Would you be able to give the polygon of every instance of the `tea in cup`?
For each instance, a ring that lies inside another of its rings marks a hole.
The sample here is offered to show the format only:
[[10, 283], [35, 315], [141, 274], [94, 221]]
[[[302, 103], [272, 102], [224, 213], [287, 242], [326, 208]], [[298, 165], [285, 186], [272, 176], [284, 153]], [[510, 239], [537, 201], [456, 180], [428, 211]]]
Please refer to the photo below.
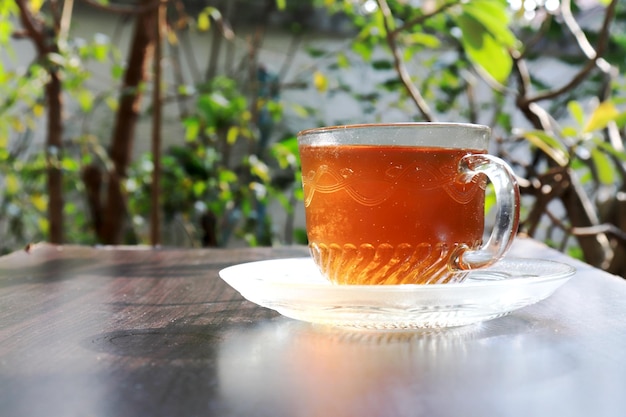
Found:
[[[512, 243], [519, 221], [519, 191], [513, 172], [503, 160], [487, 154], [490, 132], [487, 126], [459, 123], [394, 123], [338, 126], [304, 130], [297, 135], [301, 162], [307, 235], [312, 256], [323, 275], [335, 284], [377, 285], [382, 284], [425, 284], [461, 282], [470, 270], [487, 267], [503, 257]], [[489, 239], [483, 244], [485, 217], [485, 192], [487, 180], [491, 181], [496, 194], [496, 220]]]

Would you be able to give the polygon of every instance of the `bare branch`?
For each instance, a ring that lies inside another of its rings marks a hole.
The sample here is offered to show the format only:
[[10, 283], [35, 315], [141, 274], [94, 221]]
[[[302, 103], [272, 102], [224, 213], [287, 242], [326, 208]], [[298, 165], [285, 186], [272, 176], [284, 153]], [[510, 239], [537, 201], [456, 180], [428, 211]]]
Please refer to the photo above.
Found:
[[393, 36], [397, 36], [398, 34], [415, 26], [423, 23], [430, 18], [442, 13], [451, 7], [459, 4], [458, 0], [454, 0], [450, 2], [443, 4], [434, 10], [428, 13], [426, 13], [406, 22], [401, 26], [397, 28], [393, 31]]
[[542, 107], [535, 103], [528, 101], [526, 96], [531, 86], [530, 75], [524, 59], [514, 54], [512, 56], [514, 64], [514, 67], [518, 82], [518, 91], [516, 101], [516, 105], [524, 115], [533, 125], [537, 129], [542, 129], [549, 133], [553, 133], [551, 120], [547, 112]]
[[48, 49], [46, 39], [44, 33], [45, 28], [43, 22], [34, 16], [29, 6], [30, 1], [24, 0], [14, 0], [20, 11], [20, 18], [26, 34], [25, 36], [31, 39], [35, 45], [39, 54], [42, 55], [47, 53]]
[[626, 233], [614, 224], [601, 224], [596, 226], [582, 227], [576, 227], [569, 229], [569, 232], [576, 236], [596, 236], [602, 234], [604, 234], [615, 237], [622, 245], [626, 245]]
[[394, 60], [394, 65], [399, 76], [406, 89], [422, 115], [428, 121], [435, 121], [435, 117], [432, 113], [427, 103], [412, 81], [403, 60], [398, 46], [396, 42], [396, 37], [397, 33], [393, 27], [393, 16], [386, 0], [377, 0], [380, 9], [385, 19], [383, 19], [386, 31], [386, 39], [392, 53]]
[[58, 29], [59, 33], [58, 34], [59, 41], [66, 41], [69, 32], [72, 15], [74, 3], [74, 0], [64, 0], [63, 7], [61, 17]]
[[[568, 83], [557, 89], [545, 92], [532, 97], [528, 97], [524, 99], [527, 103], [540, 101], [555, 98], [569, 91], [577, 86], [588, 77], [592, 70], [596, 67], [605, 72], [610, 70], [610, 66], [602, 57], [606, 49], [608, 42], [610, 30], [610, 24], [614, 17], [618, 0], [612, 0], [606, 10], [602, 27], [595, 50], [591, 46], [586, 37], [572, 16], [573, 23], [566, 19], [568, 26], [574, 35], [579, 45], [589, 60], [586, 64]], [[565, 16], [571, 13], [569, 0], [565, 0], [561, 2], [562, 10]]]
[[166, 24], [165, 19], [165, 15], [166, 3], [161, 3], [156, 11], [156, 15], [154, 33], [154, 42], [153, 71], [154, 75], [153, 82], [153, 95], [152, 97], [153, 107], [151, 148], [154, 168], [152, 173], [151, 196], [150, 223], [150, 234], [152, 247], [160, 245], [161, 225], [160, 213], [161, 207], [160, 189], [161, 183], [161, 162], [162, 134], [161, 130], [162, 126], [162, 66], [163, 48], [162, 41]]
[[525, 57], [534, 47], [536, 45], [543, 39], [544, 39], [549, 29], [553, 19], [551, 14], [547, 14], [546, 18], [542, 22], [540, 27], [538, 30], [530, 39], [522, 40], [523, 50], [520, 57]]

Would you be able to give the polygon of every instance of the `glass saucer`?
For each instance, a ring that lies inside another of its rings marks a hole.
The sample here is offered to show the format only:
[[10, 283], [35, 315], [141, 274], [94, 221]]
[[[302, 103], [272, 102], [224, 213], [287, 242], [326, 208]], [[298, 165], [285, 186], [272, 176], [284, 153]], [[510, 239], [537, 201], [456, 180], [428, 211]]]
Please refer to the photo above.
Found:
[[450, 327], [466, 325], [496, 318], [549, 297], [574, 274], [575, 269], [568, 265], [550, 260], [518, 258], [505, 258], [492, 267], [470, 272], [463, 282], [454, 284], [369, 286], [365, 285], [333, 285], [322, 276], [311, 258], [296, 258], [252, 262], [229, 267], [220, 271], [220, 277], [249, 301], [264, 307], [272, 309], [287, 317], [308, 322], [360, 328], [385, 329], [400, 329]]

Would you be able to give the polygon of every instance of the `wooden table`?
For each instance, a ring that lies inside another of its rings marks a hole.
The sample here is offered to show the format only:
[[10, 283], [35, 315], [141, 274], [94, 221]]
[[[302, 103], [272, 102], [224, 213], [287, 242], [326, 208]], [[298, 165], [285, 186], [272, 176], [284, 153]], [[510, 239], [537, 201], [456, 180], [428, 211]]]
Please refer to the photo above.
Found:
[[195, 250], [35, 246], [29, 253], [22, 251], [0, 258], [0, 417], [249, 416], [388, 416], [479, 416], [622, 417], [626, 415], [626, 281], [577, 262], [530, 240], [517, 240], [513, 255], [554, 259], [572, 263], [579, 269], [575, 276], [547, 300], [486, 323], [453, 329], [394, 333], [341, 330], [294, 321], [246, 301], [217, 277], [221, 268], [246, 261], [307, 255], [306, 247], [218, 250]]

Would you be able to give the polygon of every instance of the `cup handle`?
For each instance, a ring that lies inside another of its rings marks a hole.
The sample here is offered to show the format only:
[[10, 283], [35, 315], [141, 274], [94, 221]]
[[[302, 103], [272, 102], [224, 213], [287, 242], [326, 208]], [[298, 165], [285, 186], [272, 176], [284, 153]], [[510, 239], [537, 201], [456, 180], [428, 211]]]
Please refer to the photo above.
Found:
[[479, 154], [470, 154], [462, 158], [460, 162], [460, 173], [468, 182], [476, 175], [482, 173], [486, 175], [494, 187], [496, 198], [496, 213], [495, 224], [488, 241], [476, 250], [471, 250], [466, 247], [460, 247], [457, 256], [453, 257], [453, 268], [459, 270], [469, 270], [486, 267], [500, 260], [506, 253], [510, 247], [519, 225], [520, 194], [516, 178], [510, 167], [501, 159], [491, 155]]

